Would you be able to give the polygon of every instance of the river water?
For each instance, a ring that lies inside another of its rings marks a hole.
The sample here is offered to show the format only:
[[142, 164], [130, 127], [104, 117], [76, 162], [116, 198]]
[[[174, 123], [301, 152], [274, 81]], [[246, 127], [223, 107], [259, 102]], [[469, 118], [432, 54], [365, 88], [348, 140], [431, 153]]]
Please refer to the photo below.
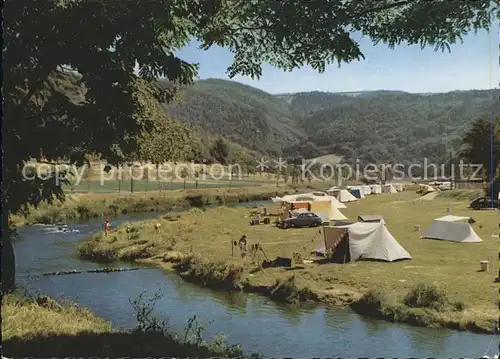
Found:
[[[57, 233], [45, 226], [24, 227], [19, 230], [20, 237], [15, 243], [18, 283], [27, 288], [30, 294], [43, 293], [55, 298], [72, 300], [109, 320], [117, 327], [131, 328], [136, 325], [135, 313], [129, 300], [134, 299], [144, 292], [145, 298], [151, 298], [158, 290], [162, 297], [156, 304], [155, 316], [169, 319], [171, 329], [181, 334], [189, 318], [196, 315], [200, 323], [213, 322], [206, 328], [205, 335], [207, 340], [220, 332], [224, 333], [231, 344], [240, 343], [246, 352], [260, 352], [266, 357], [395, 357], [432, 357], [437, 358], [480, 357], [487, 351], [490, 356], [498, 345], [498, 339], [492, 336], [438, 329], [417, 328], [405, 325], [398, 325], [362, 317], [350, 311], [324, 307], [294, 308], [274, 303], [266, 298], [256, 295], [219, 293], [185, 282], [175, 275], [159, 269], [147, 268], [135, 271], [49, 276], [39, 276], [44, 272], [93, 269], [102, 265], [78, 259], [76, 255], [75, 243], [101, 229], [101, 222], [94, 222], [70, 225], [80, 233]], [[127, 220], [139, 220], [154, 217], [154, 213], [113, 220], [113, 226]], [[116, 265], [123, 268], [133, 266], [121, 263]]]

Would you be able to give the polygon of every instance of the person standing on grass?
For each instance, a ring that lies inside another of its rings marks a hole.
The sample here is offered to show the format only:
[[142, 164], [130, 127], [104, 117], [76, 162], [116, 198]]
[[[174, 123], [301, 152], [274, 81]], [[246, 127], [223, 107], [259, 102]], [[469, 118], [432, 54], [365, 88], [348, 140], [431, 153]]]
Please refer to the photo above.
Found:
[[238, 244], [240, 249], [242, 258], [244, 258], [246, 254], [246, 251], [247, 239], [246, 235], [243, 235], [240, 239]]
[[107, 236], [111, 229], [111, 226], [109, 220], [106, 219], [104, 223], [104, 230], [105, 236]]

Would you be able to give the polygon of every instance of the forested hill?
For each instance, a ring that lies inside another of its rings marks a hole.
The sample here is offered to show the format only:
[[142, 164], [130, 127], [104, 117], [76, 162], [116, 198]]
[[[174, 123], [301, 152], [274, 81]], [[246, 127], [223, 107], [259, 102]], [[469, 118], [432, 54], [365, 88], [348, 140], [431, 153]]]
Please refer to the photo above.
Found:
[[500, 109], [498, 98], [498, 91], [472, 91], [422, 95], [379, 91], [351, 96], [340, 94], [330, 94], [330, 102], [327, 95], [300, 94], [292, 99], [291, 106], [298, 112], [315, 108], [309, 114], [301, 117], [300, 123], [308, 135], [314, 149], [320, 154], [333, 153], [344, 155], [346, 159], [358, 159], [371, 162], [384, 161], [410, 161], [421, 160], [425, 157], [430, 160], [440, 162], [448, 157], [447, 151], [452, 147], [456, 150], [461, 146], [461, 137], [469, 128], [472, 122], [478, 118], [490, 118], [493, 105], [494, 113], [498, 114]]
[[168, 112], [174, 116], [209, 132], [219, 134], [247, 148], [272, 154], [293, 155], [299, 152], [306, 159], [332, 153], [343, 156], [347, 161], [358, 159], [371, 162], [404, 161], [421, 160], [425, 157], [433, 161], [446, 160], [449, 146], [460, 147], [460, 138], [476, 118], [489, 118], [495, 102], [494, 113], [500, 113], [499, 101], [492, 101], [498, 98], [498, 91], [492, 90], [454, 92], [439, 94], [412, 94], [395, 91], [381, 91], [350, 93], [307, 92], [294, 94], [272, 95], [252, 87], [231, 81], [210, 79], [201, 81], [183, 91], [178, 104], [168, 106]]
[[280, 154], [282, 148], [305, 138], [305, 132], [299, 127], [300, 119], [294, 117], [293, 108], [277, 97], [252, 87], [229, 81], [211, 79], [198, 82], [193, 86], [183, 91], [179, 96], [180, 100], [177, 104], [171, 104], [167, 106], [167, 110], [172, 116], [182, 120], [189, 124], [201, 127], [208, 132], [221, 135], [230, 140], [250, 149], [271, 154]]

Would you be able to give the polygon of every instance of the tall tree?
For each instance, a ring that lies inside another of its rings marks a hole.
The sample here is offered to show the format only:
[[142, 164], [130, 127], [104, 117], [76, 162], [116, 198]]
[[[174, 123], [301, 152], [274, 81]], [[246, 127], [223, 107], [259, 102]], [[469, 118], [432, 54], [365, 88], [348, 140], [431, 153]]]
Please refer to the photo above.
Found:
[[212, 148], [211, 150], [211, 154], [219, 163], [224, 165], [228, 163], [227, 162], [229, 154], [229, 150], [228, 146], [226, 142], [223, 138], [218, 138], [214, 143]]
[[[481, 119], [475, 121], [469, 130], [464, 136], [463, 140], [464, 148], [461, 154], [471, 163], [477, 165], [481, 165], [490, 181], [495, 175], [500, 162], [500, 118], [497, 118], [493, 124], [493, 129], [491, 129], [491, 124], [489, 120]], [[493, 156], [491, 156], [491, 140], [493, 140]]]
[[493, 195], [497, 198], [497, 193], [500, 187], [500, 181], [498, 177], [498, 169], [500, 162], [500, 119], [496, 118], [492, 125], [489, 120], [482, 119], [476, 120], [465, 135], [463, 139], [464, 148], [462, 154], [472, 165], [480, 165], [486, 178], [485, 184], [483, 189], [485, 196], [489, 196]]
[[[391, 47], [404, 41], [410, 44], [430, 45], [444, 49], [472, 29], [489, 28], [493, 14], [498, 15], [498, 4], [488, 0], [470, 2], [410, 0], [402, 1], [352, 0], [347, 2], [338, 0], [284, 1], [266, 0], [256, 1], [234, 0], [205, 1], [195, 0], [116, 1], [102, 0], [5, 0], [4, 5], [4, 113], [3, 140], [4, 144], [2, 234], [3, 289], [12, 288], [14, 283], [14, 255], [8, 229], [9, 213], [27, 212], [30, 204], [37, 205], [44, 200], [63, 199], [64, 194], [56, 179], [23, 181], [21, 170], [25, 161], [38, 156], [42, 147], [47, 158], [65, 157], [73, 163], [82, 163], [84, 153], [97, 152], [110, 163], [122, 163], [128, 154], [138, 152], [138, 133], [153, 130], [154, 119], [162, 116], [164, 110], [159, 103], [171, 99], [172, 89], [156, 87], [155, 81], [162, 76], [174, 85], [193, 83], [198, 67], [183, 61], [174, 54], [194, 38], [201, 42], [201, 48], [207, 49], [214, 45], [225, 47], [234, 53], [234, 60], [227, 70], [231, 77], [238, 74], [256, 77], [261, 75], [263, 62], [288, 70], [308, 64], [322, 72], [330, 62], [347, 62], [364, 57], [358, 45], [351, 36], [352, 30], [377, 42], [387, 42]], [[138, 75], [133, 71], [138, 65]]]
[[190, 128], [181, 122], [173, 120], [165, 116], [155, 122], [153, 130], [149, 132], [143, 131], [139, 139], [139, 153], [142, 160], [152, 161], [156, 168], [156, 175], [158, 183], [158, 188], [161, 189], [161, 175], [160, 166], [166, 162], [175, 162], [189, 158], [193, 150], [194, 142], [193, 138], [194, 134]]

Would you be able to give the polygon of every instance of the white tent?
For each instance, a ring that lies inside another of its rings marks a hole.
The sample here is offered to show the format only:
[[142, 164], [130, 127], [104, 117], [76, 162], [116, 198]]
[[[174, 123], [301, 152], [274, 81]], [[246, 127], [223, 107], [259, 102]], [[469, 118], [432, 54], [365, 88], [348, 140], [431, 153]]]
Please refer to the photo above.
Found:
[[417, 192], [419, 194], [424, 195], [432, 192], [436, 192], [436, 189], [433, 187], [429, 185], [423, 184], [419, 184], [419, 188]]
[[[364, 199], [365, 197], [364, 189], [363, 186], [349, 186], [347, 187], [349, 191], [359, 191], [360, 197], [359, 199]], [[352, 195], [352, 192], [351, 193]]]
[[333, 195], [338, 193], [341, 189], [338, 187], [334, 186], [327, 190], [327, 193], [330, 195], [334, 194]]
[[470, 217], [463, 217], [448, 215], [443, 217], [435, 219], [427, 230], [423, 234], [420, 238], [425, 238], [466, 243], [473, 243], [482, 242], [482, 240], [475, 232], [469, 223]]
[[364, 194], [366, 195], [370, 195], [372, 194], [371, 187], [368, 185], [364, 185], [362, 186]]
[[371, 193], [374, 194], [380, 194], [382, 193], [382, 189], [381, 185], [375, 184], [377, 185], [370, 185]]
[[332, 206], [334, 206], [338, 209], [343, 209], [348, 207], [343, 203], [339, 201], [336, 197], [332, 196], [327, 196], [325, 197], [319, 197], [321, 198], [317, 200], [329, 200], [332, 202]]
[[333, 205], [329, 211], [320, 211], [312, 210], [312, 213], [313, 212], [323, 219], [324, 223], [332, 221], [340, 221], [348, 219], [342, 212], [335, 207]]
[[[326, 253], [326, 240], [336, 240], [331, 236], [338, 236], [340, 229], [346, 229], [348, 234], [347, 244], [350, 261], [352, 262], [361, 259], [381, 260], [390, 262], [405, 259], [412, 259], [411, 255], [401, 246], [388, 230], [383, 219], [379, 222], [357, 222], [349, 225], [332, 227], [324, 227], [324, 233], [325, 241], [318, 246], [315, 251], [321, 253]], [[336, 248], [335, 251], [342, 250], [342, 248]], [[339, 247], [343, 244], [337, 241]]]
[[382, 185], [382, 193], [397, 193], [397, 191], [392, 184], [384, 184], [386, 185]]
[[337, 197], [339, 201], [344, 203], [347, 202], [357, 201], [359, 199], [354, 196], [347, 190], [345, 189], [341, 189], [343, 190], [340, 190]]
[[348, 219], [337, 207], [333, 207], [333, 204], [330, 213], [330, 221], [339, 220], [344, 220]]
[[393, 183], [392, 185], [396, 190], [398, 192], [402, 192], [403, 190], [403, 184], [401, 183]]

